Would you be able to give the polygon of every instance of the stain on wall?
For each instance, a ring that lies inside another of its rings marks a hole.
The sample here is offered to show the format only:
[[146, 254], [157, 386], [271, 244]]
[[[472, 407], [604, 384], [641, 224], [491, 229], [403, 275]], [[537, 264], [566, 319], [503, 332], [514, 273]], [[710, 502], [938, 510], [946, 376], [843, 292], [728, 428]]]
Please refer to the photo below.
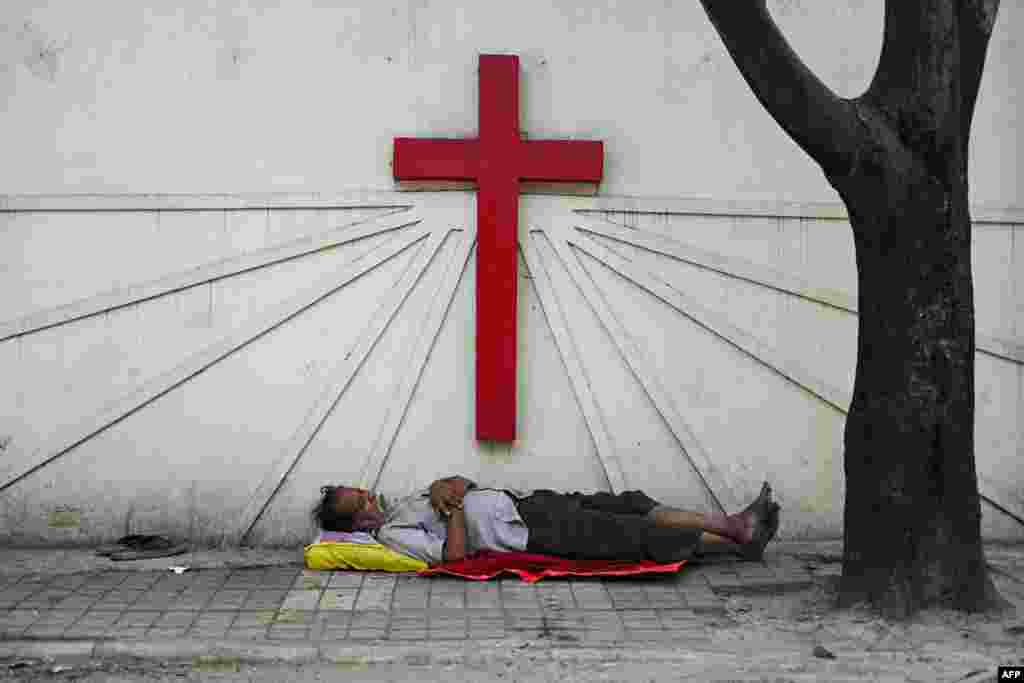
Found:
[[61, 69], [63, 55], [71, 44], [71, 36], [51, 36], [41, 27], [30, 21], [25, 21], [21, 26], [16, 28], [12, 32], [11, 27], [7, 27], [7, 32], [12, 33], [21, 64], [31, 72], [37, 78], [51, 82], [56, 82]]

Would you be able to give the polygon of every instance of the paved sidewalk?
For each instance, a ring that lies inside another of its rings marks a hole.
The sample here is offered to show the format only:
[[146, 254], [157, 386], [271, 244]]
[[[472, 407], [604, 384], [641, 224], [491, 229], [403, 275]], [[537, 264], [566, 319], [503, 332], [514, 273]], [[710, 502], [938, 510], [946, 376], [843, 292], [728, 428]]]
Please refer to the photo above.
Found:
[[[712, 637], [718, 628], [739, 625], [726, 603], [736, 595], [774, 595], [809, 588], [823, 576], [838, 575], [838, 543], [776, 545], [763, 562], [740, 562], [728, 559], [688, 564], [678, 574], [623, 578], [549, 578], [532, 585], [513, 577], [481, 582], [444, 576], [422, 577], [407, 574], [308, 571], [302, 568], [301, 551], [265, 554], [278, 559], [257, 567], [238, 562], [239, 551], [213, 551], [140, 562], [90, 561], [96, 566], [78, 571], [25, 571], [32, 563], [4, 550], [7, 562], [0, 560], [0, 657], [86, 657], [129, 656], [176, 660], [219, 654], [249, 661], [389, 661], [513, 651], [519, 647], [575, 648], [578, 656], [608, 657], [612, 653], [652, 657], [648, 649], [675, 644], [692, 651], [716, 649]], [[1003, 554], [1000, 567], [1019, 576], [1024, 572], [1024, 547]], [[795, 645], [781, 633], [778, 641], [758, 640], [758, 650]], [[182, 574], [168, 570], [175, 565], [191, 566]], [[21, 569], [10, 573], [12, 562]]]
[[[771, 563], [722, 562], [684, 568], [679, 574], [628, 579], [547, 579], [532, 585], [513, 577], [481, 582], [443, 576], [432, 577], [378, 572], [319, 572], [297, 566], [191, 569], [179, 575], [171, 571], [133, 571], [129, 568], [61, 575], [33, 574], [0, 576], [0, 640], [67, 639], [163, 640], [180, 638], [245, 640], [260, 643], [489, 640], [521, 637], [551, 639], [562, 642], [654, 641], [681, 637], [702, 638], [706, 616], [724, 616], [725, 596], [739, 592], [792, 590], [809, 587], [812, 575], [793, 558], [778, 557]], [[164, 558], [169, 566], [176, 558]]]

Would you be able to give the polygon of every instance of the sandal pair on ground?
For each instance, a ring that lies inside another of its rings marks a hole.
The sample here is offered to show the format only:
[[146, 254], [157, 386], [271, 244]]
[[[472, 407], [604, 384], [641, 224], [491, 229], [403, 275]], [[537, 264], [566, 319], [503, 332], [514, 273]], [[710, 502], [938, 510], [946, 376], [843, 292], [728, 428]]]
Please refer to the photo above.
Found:
[[102, 546], [96, 550], [96, 556], [106, 556], [115, 561], [148, 559], [173, 556], [182, 554], [188, 551], [188, 543], [175, 543], [165, 536], [159, 535], [135, 534], [122, 537], [115, 544]]

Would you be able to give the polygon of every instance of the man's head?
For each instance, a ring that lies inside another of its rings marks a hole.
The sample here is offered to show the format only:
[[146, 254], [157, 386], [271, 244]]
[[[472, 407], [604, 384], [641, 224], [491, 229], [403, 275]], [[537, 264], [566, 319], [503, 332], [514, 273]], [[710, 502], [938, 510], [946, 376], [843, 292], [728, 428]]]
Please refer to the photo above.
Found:
[[322, 486], [321, 491], [322, 497], [312, 512], [315, 523], [323, 530], [348, 532], [357, 531], [371, 531], [380, 527], [384, 522], [384, 516], [379, 506], [377, 496], [364, 489], [342, 486]]

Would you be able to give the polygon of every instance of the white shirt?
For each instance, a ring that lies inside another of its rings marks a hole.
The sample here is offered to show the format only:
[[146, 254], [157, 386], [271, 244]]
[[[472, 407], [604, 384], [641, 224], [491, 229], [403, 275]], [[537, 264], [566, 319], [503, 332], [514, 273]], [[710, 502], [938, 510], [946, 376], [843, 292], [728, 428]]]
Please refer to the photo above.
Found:
[[[476, 488], [466, 493], [462, 503], [466, 519], [466, 556], [471, 555], [481, 550], [510, 551], [526, 551], [528, 531], [512, 499], [501, 490]], [[447, 538], [447, 521], [430, 506], [429, 493], [420, 493], [398, 501], [387, 514], [387, 522], [376, 532], [379, 542], [398, 552], [417, 558], [429, 564], [438, 564], [444, 562], [444, 548]]]

